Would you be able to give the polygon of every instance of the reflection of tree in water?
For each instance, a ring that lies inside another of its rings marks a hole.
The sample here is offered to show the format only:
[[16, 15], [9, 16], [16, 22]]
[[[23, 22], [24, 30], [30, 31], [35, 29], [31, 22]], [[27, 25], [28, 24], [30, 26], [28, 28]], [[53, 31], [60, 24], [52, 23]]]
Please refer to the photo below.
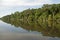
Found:
[[36, 22], [31, 21], [33, 22], [24, 21], [26, 22], [18, 20], [8, 20], [10, 21], [2, 20], [5, 22], [15, 26], [16, 27], [21, 27], [29, 31], [35, 31], [40, 32], [45, 36], [49, 36], [56, 37], [60, 37], [60, 23], [55, 22], [51, 21], [42, 23]]

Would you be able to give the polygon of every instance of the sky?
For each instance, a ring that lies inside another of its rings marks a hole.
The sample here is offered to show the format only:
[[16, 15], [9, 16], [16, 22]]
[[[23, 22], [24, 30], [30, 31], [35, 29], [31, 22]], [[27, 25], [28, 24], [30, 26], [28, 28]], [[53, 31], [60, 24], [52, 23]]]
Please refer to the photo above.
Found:
[[16, 11], [20, 11], [20, 12], [29, 8], [38, 8], [42, 7], [43, 4], [56, 4], [60, 3], [60, 0], [0, 0], [0, 17], [2, 17], [6, 15], [8, 15], [15, 12]]

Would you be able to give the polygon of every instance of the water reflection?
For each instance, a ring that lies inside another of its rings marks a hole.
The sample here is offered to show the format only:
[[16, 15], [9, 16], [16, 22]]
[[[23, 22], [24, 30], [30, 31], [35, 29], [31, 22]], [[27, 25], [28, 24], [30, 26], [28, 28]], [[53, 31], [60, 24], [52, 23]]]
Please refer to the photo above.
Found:
[[60, 37], [60, 23], [59, 23], [55, 21], [42, 22], [42, 23], [36, 21], [32, 22], [25, 21], [15, 20], [9, 21], [11, 20], [5, 21], [7, 20], [2, 20], [7, 23], [15, 26], [16, 27], [23, 27], [21, 28], [25, 29], [30, 32], [32, 31], [41, 32], [43, 35], [44, 36], [56, 37]]

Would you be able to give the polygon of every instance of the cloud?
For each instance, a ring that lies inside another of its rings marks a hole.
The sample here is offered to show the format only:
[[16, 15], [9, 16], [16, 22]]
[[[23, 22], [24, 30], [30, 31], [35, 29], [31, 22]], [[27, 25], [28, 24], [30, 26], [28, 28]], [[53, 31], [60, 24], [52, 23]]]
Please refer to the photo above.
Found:
[[56, 3], [60, 3], [60, 0], [55, 0], [57, 1], [53, 0], [0, 0], [0, 17], [4, 16], [11, 13], [12, 12], [19, 11], [29, 8], [36, 8], [40, 7], [44, 4], [51, 4]]
[[50, 0], [1, 0], [0, 5], [3, 6], [33, 6], [45, 4], [49, 4], [53, 2]]

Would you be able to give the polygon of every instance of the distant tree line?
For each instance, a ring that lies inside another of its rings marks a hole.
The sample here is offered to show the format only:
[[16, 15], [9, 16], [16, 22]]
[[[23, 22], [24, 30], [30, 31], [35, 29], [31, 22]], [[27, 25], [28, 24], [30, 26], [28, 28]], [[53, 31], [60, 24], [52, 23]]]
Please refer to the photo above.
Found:
[[1, 18], [0, 19], [9, 24], [13, 25], [17, 27], [21, 27], [29, 31], [36, 31], [41, 32], [45, 37], [45, 35], [48, 36], [56, 37], [60, 37], [60, 4], [44, 4], [41, 8], [35, 9], [27, 9], [21, 12], [17, 11], [13, 13], [10, 14], [12, 15], [7, 15]]
[[42, 22], [51, 21], [55, 21], [60, 19], [60, 4], [44, 4], [41, 8], [35, 9], [28, 9], [21, 12], [17, 11], [13, 13], [10, 14], [12, 15], [8, 15], [1, 18], [2, 20], [11, 21], [18, 20], [26, 22], [28, 21], [29, 22], [36, 22], [34, 21]]

